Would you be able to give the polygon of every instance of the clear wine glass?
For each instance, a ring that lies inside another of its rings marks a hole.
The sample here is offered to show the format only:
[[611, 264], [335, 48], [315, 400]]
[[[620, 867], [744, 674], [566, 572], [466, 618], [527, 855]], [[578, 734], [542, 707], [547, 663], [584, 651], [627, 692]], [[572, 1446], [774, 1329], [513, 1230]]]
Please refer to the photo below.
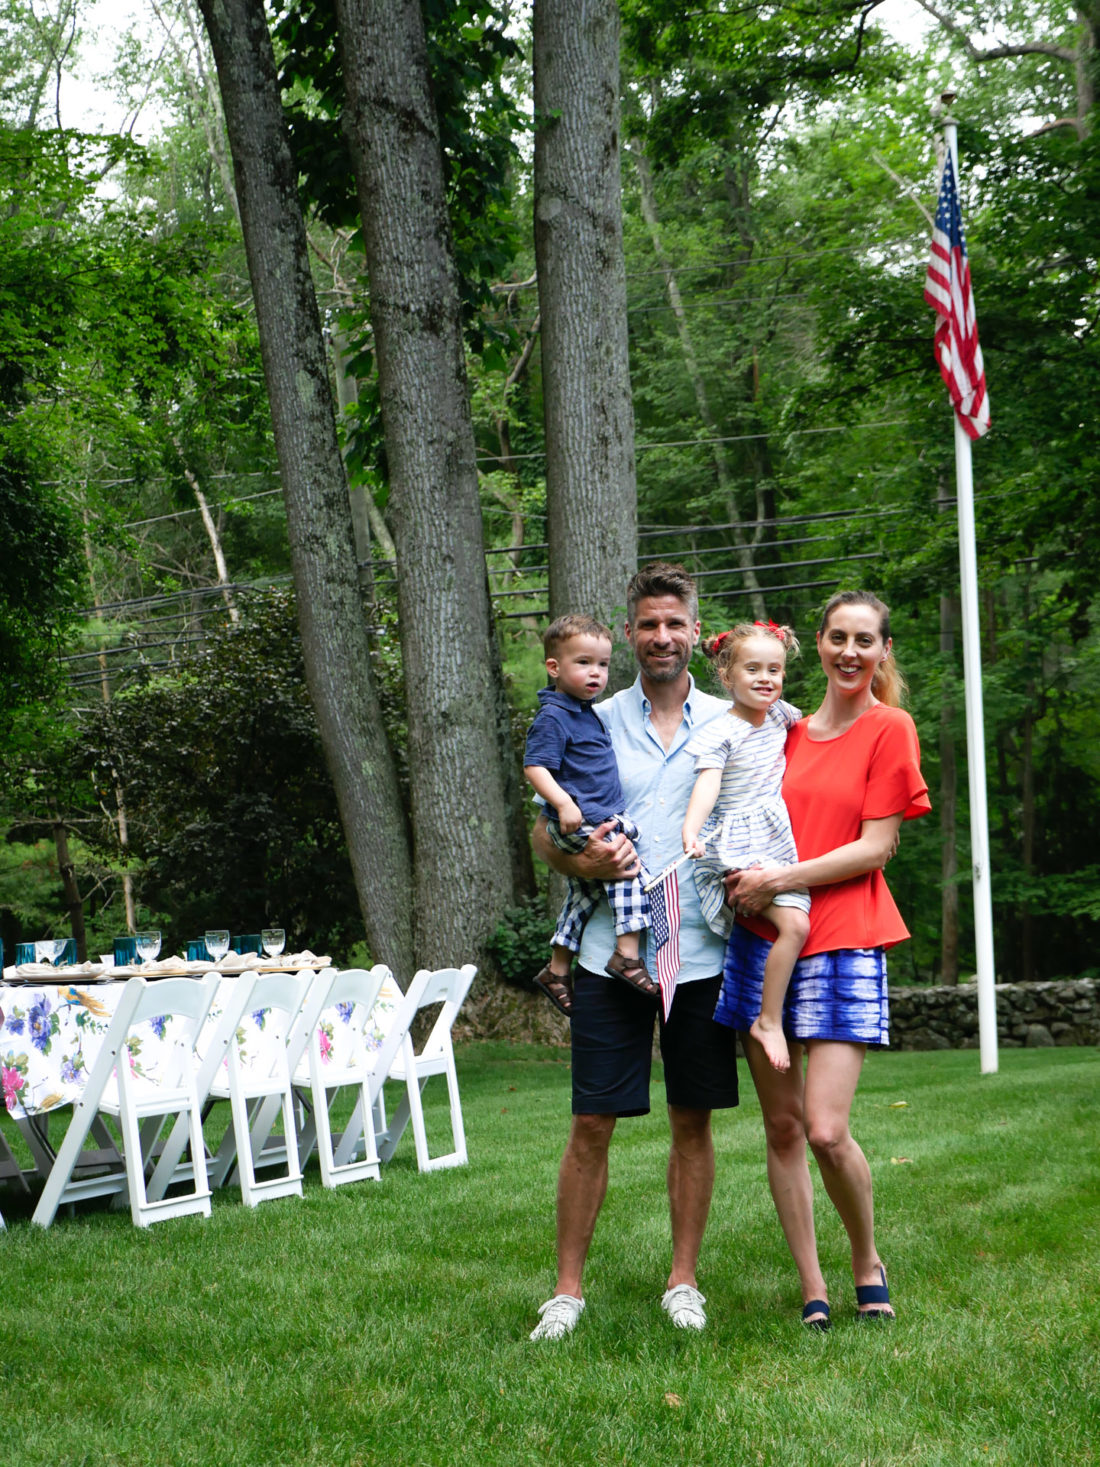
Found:
[[230, 941], [230, 935], [229, 930], [208, 930], [204, 934], [204, 940], [210, 960], [215, 964], [219, 963], [226, 955], [229, 949]]
[[266, 928], [261, 931], [261, 942], [265, 953], [272, 958], [276, 957], [284, 951], [286, 937], [284, 929], [276, 928]]
[[143, 964], [155, 961], [159, 954], [161, 947], [161, 932], [153, 930], [140, 931], [135, 934], [135, 945], [137, 954]]
[[35, 944], [36, 950], [36, 959], [52, 966], [56, 964], [63, 955], [67, 939], [46, 939]]

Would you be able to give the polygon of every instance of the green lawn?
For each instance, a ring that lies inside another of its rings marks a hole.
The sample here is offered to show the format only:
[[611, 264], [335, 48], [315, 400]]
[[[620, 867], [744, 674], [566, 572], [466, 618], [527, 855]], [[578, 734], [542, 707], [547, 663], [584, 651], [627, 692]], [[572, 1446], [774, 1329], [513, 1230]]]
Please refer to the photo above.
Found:
[[311, 1168], [304, 1197], [243, 1209], [234, 1190], [216, 1197], [212, 1220], [182, 1219], [143, 1231], [93, 1203], [41, 1233], [9, 1190], [0, 1197], [10, 1230], [0, 1237], [0, 1464], [4, 1467], [201, 1464], [217, 1467], [569, 1463], [632, 1464], [1082, 1464], [1097, 1461], [1100, 1318], [1100, 1052], [1090, 1049], [1006, 1050], [997, 1076], [980, 1077], [977, 1053], [883, 1054], [869, 1059], [853, 1119], [875, 1174], [880, 1240], [900, 1318], [893, 1327], [856, 1326], [843, 1234], [825, 1199], [819, 1201], [819, 1232], [837, 1325], [824, 1337], [799, 1327], [797, 1284], [766, 1191], [756, 1100], [717, 1119], [718, 1185], [699, 1275], [712, 1323], [701, 1337], [674, 1331], [657, 1309], [668, 1266], [668, 1225], [662, 1185], [668, 1135], [663, 1113], [622, 1123], [613, 1145], [611, 1184], [589, 1265], [586, 1313], [571, 1340], [535, 1346], [526, 1339], [552, 1283], [553, 1193], [569, 1108], [566, 1055], [530, 1047], [478, 1043], [458, 1052], [472, 1164], [462, 1170], [419, 1176], [409, 1135], [381, 1180], [326, 1193]]

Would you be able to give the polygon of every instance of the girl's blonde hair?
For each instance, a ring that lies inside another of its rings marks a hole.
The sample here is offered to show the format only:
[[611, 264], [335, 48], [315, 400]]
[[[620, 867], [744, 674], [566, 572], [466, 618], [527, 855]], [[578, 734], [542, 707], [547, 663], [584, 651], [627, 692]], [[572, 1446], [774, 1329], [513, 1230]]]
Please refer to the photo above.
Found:
[[[841, 606], [866, 606], [878, 615], [880, 634], [884, 643], [890, 640], [890, 614], [888, 606], [872, 593], [861, 590], [839, 592], [830, 599], [824, 609], [818, 631], [819, 637], [825, 633], [829, 619], [834, 610]], [[880, 702], [893, 707], [900, 707], [908, 691], [907, 684], [897, 665], [891, 648], [875, 672], [871, 686], [872, 693]]]
[[780, 643], [787, 657], [796, 657], [799, 652], [799, 642], [790, 626], [758, 621], [740, 623], [712, 637], [702, 640], [702, 651], [714, 665], [716, 674], [723, 686], [729, 691], [731, 671], [738, 658], [742, 643], [752, 637], [765, 636], [772, 637]]

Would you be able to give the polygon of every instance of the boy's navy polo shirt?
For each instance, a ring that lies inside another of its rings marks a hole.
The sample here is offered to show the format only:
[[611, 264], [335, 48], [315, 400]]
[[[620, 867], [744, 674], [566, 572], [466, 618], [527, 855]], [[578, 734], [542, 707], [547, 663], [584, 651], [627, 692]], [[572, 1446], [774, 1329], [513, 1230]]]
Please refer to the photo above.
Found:
[[624, 797], [609, 732], [596, 712], [592, 701], [580, 701], [550, 686], [538, 691], [540, 707], [527, 735], [524, 764], [546, 768], [579, 806], [586, 821], [594, 825], [624, 811]]

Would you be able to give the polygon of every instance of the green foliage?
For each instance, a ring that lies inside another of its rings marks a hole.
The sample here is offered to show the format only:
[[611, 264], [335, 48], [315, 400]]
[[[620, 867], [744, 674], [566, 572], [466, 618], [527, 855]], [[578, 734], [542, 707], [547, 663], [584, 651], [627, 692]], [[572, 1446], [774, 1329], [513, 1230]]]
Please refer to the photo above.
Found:
[[[507, 269], [518, 247], [509, 183], [515, 152], [514, 135], [526, 125], [503, 79], [506, 66], [517, 56], [517, 45], [505, 32], [506, 16], [493, 0], [426, 0], [423, 9], [430, 75], [446, 169], [446, 184], [454, 248], [471, 348], [480, 353], [497, 333], [477, 315], [491, 300], [489, 288]], [[333, 0], [311, 0], [311, 4], [282, 7], [274, 27], [286, 113], [305, 195], [316, 216], [332, 227], [356, 227], [358, 216], [354, 176], [341, 123], [343, 81]]]
[[113, 771], [117, 771], [126, 794], [132, 854], [142, 866], [140, 897], [163, 916], [167, 947], [176, 948], [216, 919], [233, 930], [253, 930], [272, 921], [286, 928], [295, 944], [340, 952], [361, 936], [361, 925], [336, 805], [307, 694], [291, 596], [273, 590], [238, 624], [212, 631], [206, 648], [185, 663], [174, 677], [153, 677], [119, 695], [108, 708], [88, 714], [80, 745], [105, 806], [113, 797]]
[[545, 894], [539, 894], [526, 899], [521, 905], [506, 908], [501, 920], [487, 944], [487, 952], [504, 981], [515, 987], [533, 991], [533, 978], [545, 966], [549, 956], [549, 942], [554, 926], [548, 915]]
[[[895, 976], [934, 976], [940, 956], [940, 715], [959, 750], [958, 858], [964, 971], [971, 963], [967, 795], [959, 649], [941, 650], [939, 604], [958, 584], [953, 485], [951, 422], [930, 348], [932, 316], [920, 299], [936, 170], [927, 109], [950, 67], [958, 82], [964, 204], [995, 428], [974, 450], [998, 967], [1007, 978], [1034, 953], [1027, 977], [1077, 970], [1095, 945], [1100, 848], [1088, 815], [1100, 794], [1100, 656], [1093, 623], [1099, 561], [1096, 241], [1100, 236], [1099, 130], [1049, 125], [1076, 114], [1075, 68], [1052, 48], [1078, 45], [1084, 13], [1017, 0], [949, 9], [974, 34], [1048, 48], [978, 66], [942, 27], [923, 51], [902, 50], [874, 25], [888, 11], [847, 0], [686, 10], [661, 0], [623, 0], [624, 213], [642, 553], [682, 556], [703, 574], [705, 628], [736, 620], [750, 604], [739, 560], [748, 541], [767, 614], [794, 623], [807, 647], [788, 684], [793, 701], [814, 708], [822, 686], [808, 635], [834, 586], [867, 583], [889, 600], [936, 813], [908, 826], [888, 877], [915, 939], [892, 957]], [[64, 701], [44, 706], [73, 606], [90, 600], [78, 552], [84, 518], [96, 595], [113, 602], [210, 585], [211, 549], [195, 515], [191, 473], [211, 499], [232, 579], [287, 576], [290, 560], [275, 479], [258, 354], [239, 242], [189, 97], [155, 146], [12, 126], [0, 131], [0, 488], [0, 647], [6, 704], [32, 699], [4, 731], [4, 820], [29, 848], [56, 797], [78, 833], [83, 889], [111, 889], [113, 850], [107, 822], [74, 760], [84, 737]], [[531, 180], [516, 111], [529, 83], [501, 7], [434, 0], [424, 8], [464, 294], [489, 572], [519, 732], [542, 676], [537, 636], [546, 600], [540, 346], [520, 357], [537, 313], [530, 249]], [[342, 87], [330, 0], [278, 8], [276, 40], [307, 202], [336, 231], [331, 315], [350, 344], [360, 403], [350, 416], [349, 470], [386, 506], [366, 287], [355, 260], [353, 184], [340, 127]], [[135, 707], [163, 692], [158, 672], [186, 684], [194, 671], [167, 667], [211, 621], [211, 601], [154, 613], [135, 606], [87, 619], [75, 655], [115, 646], [111, 666], [147, 664]], [[0, 6], [6, 116], [25, 115], [47, 39], [16, 2]], [[386, 571], [375, 567], [382, 593], [374, 655], [390, 737], [404, 759], [402, 672]], [[237, 798], [233, 735], [195, 747], [195, 783], [208, 806]], [[664, 259], [672, 264], [688, 332], [677, 325], [630, 159], [639, 145], [651, 164]], [[91, 658], [75, 665], [77, 707], [99, 695]], [[175, 833], [157, 858], [162, 883], [170, 849], [198, 868], [206, 858]], [[148, 767], [174, 757], [143, 711]], [[131, 44], [121, 80], [143, 85], [150, 71]], [[121, 194], [97, 197], [96, 174], [114, 161]], [[43, 849], [40, 914], [58, 902]]]

